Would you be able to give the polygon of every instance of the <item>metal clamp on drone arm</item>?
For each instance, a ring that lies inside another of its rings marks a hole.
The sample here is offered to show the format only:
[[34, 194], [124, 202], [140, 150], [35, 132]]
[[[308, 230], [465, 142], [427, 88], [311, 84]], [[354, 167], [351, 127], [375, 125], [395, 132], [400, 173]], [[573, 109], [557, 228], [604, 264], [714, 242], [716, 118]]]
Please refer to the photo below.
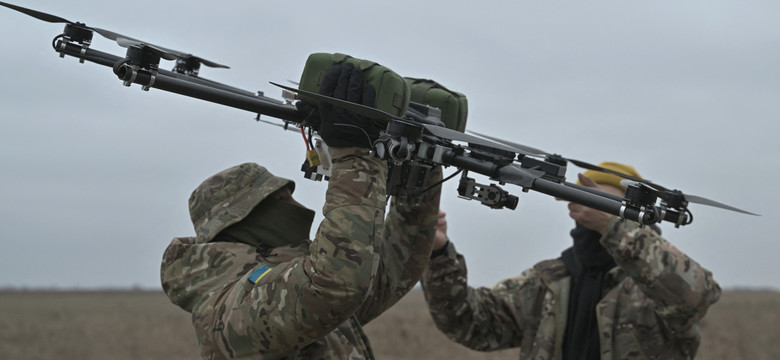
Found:
[[[64, 44], [68, 43], [77, 46], [81, 49], [79, 59], [79, 63], [84, 63], [85, 59], [83, 56], [89, 48], [93, 37], [93, 33], [91, 30], [81, 27], [67, 24], [62, 34], [55, 37], [52, 43], [54, 48], [59, 53], [61, 58], [65, 58], [65, 54], [64, 50], [59, 50], [64, 48]], [[64, 42], [59, 39], [64, 39]]]
[[417, 143], [421, 142], [423, 129], [420, 125], [410, 122], [399, 120], [391, 120], [388, 123], [385, 133], [380, 136], [374, 143], [376, 154], [380, 159], [387, 160], [399, 165], [410, 160], [413, 154]]
[[148, 91], [154, 84], [158, 74], [158, 68], [161, 57], [151, 52], [146, 52], [139, 48], [135, 47], [129, 47], [127, 51], [127, 57], [115, 63], [113, 67], [113, 71], [120, 79], [124, 81], [123, 85], [129, 87], [136, 81], [138, 74], [142, 71], [148, 75], [148, 80], [139, 83], [144, 91]]
[[388, 161], [387, 194], [393, 196], [410, 197], [415, 198], [413, 203], [419, 203], [420, 199], [417, 195], [424, 191], [422, 187], [427, 177], [430, 166], [412, 161], [417, 145], [421, 143], [423, 129], [420, 125], [403, 120], [393, 119], [388, 122], [385, 132], [374, 142], [375, 154], [378, 158]]

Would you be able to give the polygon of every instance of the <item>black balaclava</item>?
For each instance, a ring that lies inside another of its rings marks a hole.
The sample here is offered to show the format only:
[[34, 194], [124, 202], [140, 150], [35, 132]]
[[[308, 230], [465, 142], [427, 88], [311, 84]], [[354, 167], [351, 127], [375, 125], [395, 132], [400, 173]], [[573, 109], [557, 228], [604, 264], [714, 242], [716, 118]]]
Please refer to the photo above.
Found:
[[601, 298], [601, 291], [604, 275], [616, 265], [612, 257], [600, 243], [601, 234], [576, 223], [575, 228], [570, 233], [573, 239], [573, 245], [561, 254], [566, 267], [571, 275], [572, 282], [563, 347], [563, 360], [575, 359], [582, 360], [600, 359], [600, 352], [596, 306]]
[[309, 241], [309, 234], [315, 213], [314, 211], [287, 201], [273, 198], [266, 198], [251, 211], [244, 219], [220, 232], [214, 240], [219, 241], [228, 241], [245, 243], [257, 247], [262, 251], [286, 245], [295, 245]]

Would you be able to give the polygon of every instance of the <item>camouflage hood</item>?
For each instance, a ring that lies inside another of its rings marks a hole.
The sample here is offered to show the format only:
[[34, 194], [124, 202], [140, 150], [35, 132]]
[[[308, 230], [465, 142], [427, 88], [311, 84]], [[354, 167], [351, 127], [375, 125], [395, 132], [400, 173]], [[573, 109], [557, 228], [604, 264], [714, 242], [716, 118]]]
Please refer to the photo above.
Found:
[[262, 255], [257, 248], [246, 244], [230, 242], [220, 242], [198, 243], [195, 237], [184, 237], [173, 239], [164, 253], [161, 268], [161, 281], [163, 289], [170, 301], [188, 312], [193, 312], [199, 304], [216, 294], [226, 286], [237, 280], [245, 277], [248, 272], [262, 264], [274, 266], [301, 256], [308, 254], [309, 242], [276, 248], [266, 255]]
[[219, 232], [243, 219], [250, 213], [252, 209], [271, 194], [288, 185], [293, 191], [295, 185], [293, 181], [272, 175], [266, 168], [254, 163], [245, 163], [222, 171], [208, 178], [195, 189], [189, 199], [189, 207], [191, 219], [195, 228], [197, 243], [204, 243], [212, 240]]

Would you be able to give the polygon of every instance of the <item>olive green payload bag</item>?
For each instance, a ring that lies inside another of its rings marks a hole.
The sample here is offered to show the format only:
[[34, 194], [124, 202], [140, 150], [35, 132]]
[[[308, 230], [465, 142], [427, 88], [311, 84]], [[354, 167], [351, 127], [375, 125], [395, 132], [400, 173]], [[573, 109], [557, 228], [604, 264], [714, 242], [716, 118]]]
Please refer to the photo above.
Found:
[[449, 90], [442, 85], [432, 80], [407, 77], [405, 79], [410, 86], [411, 92], [411, 101], [437, 108], [441, 110], [441, 120], [445, 123], [446, 127], [457, 131], [464, 132], [466, 127], [468, 111], [467, 99], [465, 95], [461, 93]]
[[[299, 85], [299, 89], [311, 92], [318, 93], [323, 76], [332, 65], [347, 62], [352, 63], [363, 71], [364, 82], [373, 86], [376, 91], [376, 102], [375, 107], [393, 115], [401, 117], [405, 115], [410, 98], [410, 89], [404, 78], [386, 67], [372, 61], [357, 59], [345, 54], [315, 53], [309, 56], [306, 62]], [[317, 101], [310, 98], [303, 94], [298, 94], [301, 100], [312, 105], [316, 105]]]

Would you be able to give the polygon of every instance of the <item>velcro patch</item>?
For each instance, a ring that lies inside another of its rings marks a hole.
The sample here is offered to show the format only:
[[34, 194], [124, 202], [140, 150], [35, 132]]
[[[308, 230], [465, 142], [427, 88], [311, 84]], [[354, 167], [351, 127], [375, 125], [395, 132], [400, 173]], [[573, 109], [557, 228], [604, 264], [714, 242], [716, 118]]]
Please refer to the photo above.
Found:
[[254, 284], [270, 271], [273, 269], [265, 265], [262, 265], [262, 266], [255, 270], [248, 276], [248, 280]]

